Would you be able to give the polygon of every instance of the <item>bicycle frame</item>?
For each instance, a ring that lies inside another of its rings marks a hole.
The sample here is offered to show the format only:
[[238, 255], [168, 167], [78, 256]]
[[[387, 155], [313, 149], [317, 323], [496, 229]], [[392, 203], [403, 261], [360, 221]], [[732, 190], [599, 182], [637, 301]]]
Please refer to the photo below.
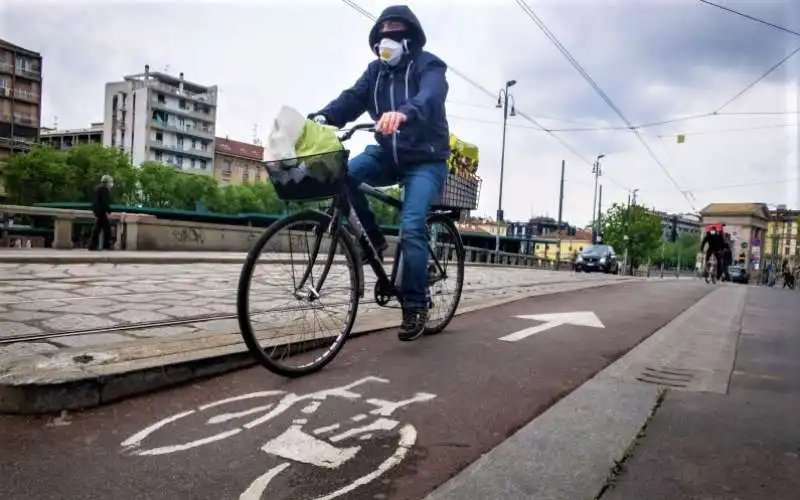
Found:
[[[329, 249], [326, 266], [314, 290], [320, 290], [324, 282], [336, 251], [336, 243], [339, 229], [346, 231], [355, 237], [377, 279], [377, 285], [385, 297], [398, 297], [398, 279], [402, 270], [402, 257], [401, 244], [396, 247], [391, 273], [387, 275], [377, 251], [368, 236], [360, 219], [351, 205], [347, 191], [347, 177], [345, 177], [341, 190], [325, 213], [331, 217], [331, 225], [326, 229], [331, 235], [333, 243]], [[403, 202], [370, 185], [363, 183], [359, 185], [359, 190], [368, 196], [390, 206], [399, 212], [403, 206]], [[310, 276], [321, 246], [323, 232], [317, 235], [307, 269], [295, 290], [301, 290]], [[357, 131], [374, 131], [374, 124], [358, 124], [346, 131], [339, 139], [343, 142], [347, 140]], [[429, 277], [429, 285], [441, 279], [446, 279], [446, 273], [429, 243], [428, 248], [430, 255], [433, 259], [439, 278], [431, 282]], [[457, 210], [438, 210], [432, 207], [430, 214], [456, 215]], [[358, 262], [360, 282], [359, 296], [363, 297], [363, 264]], [[349, 228], [342, 228], [340, 222], [345, 213]]]

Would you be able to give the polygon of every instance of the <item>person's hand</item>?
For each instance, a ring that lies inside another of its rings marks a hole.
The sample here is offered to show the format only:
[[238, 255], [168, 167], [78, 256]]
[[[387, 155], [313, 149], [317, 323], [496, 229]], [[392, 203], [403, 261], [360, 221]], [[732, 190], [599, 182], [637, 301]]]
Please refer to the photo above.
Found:
[[377, 131], [385, 135], [389, 135], [394, 133], [399, 129], [400, 125], [407, 120], [407, 116], [400, 112], [394, 111], [390, 111], [383, 114], [378, 121], [375, 128]]

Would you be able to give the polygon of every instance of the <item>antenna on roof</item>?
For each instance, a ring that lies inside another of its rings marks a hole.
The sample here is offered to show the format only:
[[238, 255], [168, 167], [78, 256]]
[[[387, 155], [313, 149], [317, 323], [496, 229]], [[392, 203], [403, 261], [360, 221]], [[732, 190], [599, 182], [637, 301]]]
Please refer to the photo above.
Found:
[[58, 127], [58, 116], [54, 116], [53, 127], [55, 129], [59, 128]]
[[261, 140], [259, 139], [258, 132], [258, 125], [256, 122], [253, 127], [253, 144], [257, 146], [261, 146]]
[[166, 64], [164, 68], [164, 72], [167, 73], [169, 72], [169, 64]]

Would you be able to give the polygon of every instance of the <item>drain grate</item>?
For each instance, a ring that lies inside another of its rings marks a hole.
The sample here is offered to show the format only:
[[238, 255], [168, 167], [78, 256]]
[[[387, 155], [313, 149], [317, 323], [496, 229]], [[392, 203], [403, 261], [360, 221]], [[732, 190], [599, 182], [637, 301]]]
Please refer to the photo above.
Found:
[[683, 368], [665, 367], [648, 367], [644, 368], [640, 374], [635, 379], [641, 382], [679, 388], [686, 388], [696, 378], [697, 371]]

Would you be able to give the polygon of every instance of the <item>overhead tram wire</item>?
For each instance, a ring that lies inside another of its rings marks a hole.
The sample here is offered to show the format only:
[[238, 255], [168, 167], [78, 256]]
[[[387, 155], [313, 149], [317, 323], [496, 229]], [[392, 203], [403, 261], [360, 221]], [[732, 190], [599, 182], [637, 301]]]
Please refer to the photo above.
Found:
[[800, 37], [800, 33], [784, 27], [761, 19], [724, 6], [705, 0], [697, 0], [702, 3], [728, 12], [755, 22], [763, 24], [784, 32]]
[[[515, 111], [516, 115], [535, 125], [538, 129], [546, 133], [556, 140], [569, 151], [588, 165], [593, 165], [592, 161], [579, 152], [570, 144], [551, 130], [544, 126], [531, 116], [521, 111], [516, 107]], [[494, 100], [497, 97], [495, 92], [491, 91], [462, 72], [453, 67], [448, 65], [448, 70]], [[358, 5], [354, 0], [340, 0], [345, 4], [372, 21], [376, 21], [377, 17]], [[604, 174], [609, 180], [624, 190], [630, 192], [630, 189], [612, 178], [612, 177]]]
[[525, 0], [515, 0], [520, 7], [546, 36], [603, 100], [627, 126], [634, 134], [646, 150], [651, 157], [684, 198], [692, 210], [697, 210], [687, 193], [683, 190], [640, 133], [624, 115], [603, 90], [599, 86], [580, 64], [560, 42], [535, 13]]

